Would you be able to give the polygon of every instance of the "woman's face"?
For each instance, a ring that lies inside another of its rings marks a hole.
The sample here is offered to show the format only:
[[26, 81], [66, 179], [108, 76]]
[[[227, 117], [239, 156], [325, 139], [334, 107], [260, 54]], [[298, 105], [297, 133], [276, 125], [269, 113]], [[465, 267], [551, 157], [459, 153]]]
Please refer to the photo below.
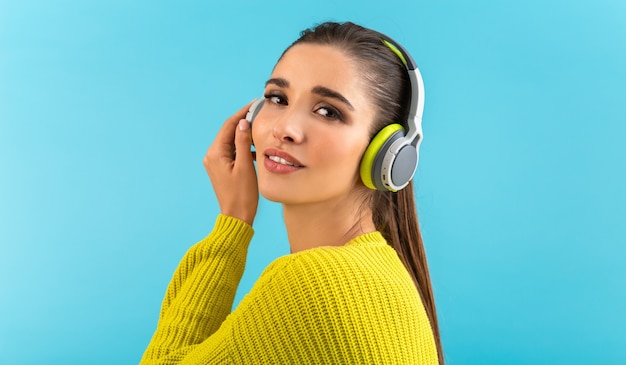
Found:
[[285, 204], [303, 204], [323, 202], [340, 202], [351, 194], [361, 185], [358, 173], [361, 158], [369, 142], [369, 132], [375, 114], [366, 92], [366, 86], [359, 71], [351, 59], [336, 48], [329, 46], [306, 44], [298, 44], [285, 53], [276, 66], [265, 88], [265, 104], [255, 119], [252, 132], [257, 152], [258, 178], [260, 193], [267, 199]]

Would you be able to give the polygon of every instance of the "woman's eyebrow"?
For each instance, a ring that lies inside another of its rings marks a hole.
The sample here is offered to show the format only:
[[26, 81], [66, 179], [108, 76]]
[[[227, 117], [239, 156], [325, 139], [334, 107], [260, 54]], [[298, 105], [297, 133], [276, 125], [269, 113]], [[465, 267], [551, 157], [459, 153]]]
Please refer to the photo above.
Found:
[[317, 86], [312, 89], [312, 93], [325, 97], [331, 98], [336, 100], [344, 104], [352, 111], [354, 111], [354, 107], [351, 104], [343, 95], [338, 92], [323, 86]]
[[279, 87], [286, 88], [290, 87], [289, 86], [289, 82], [286, 79], [282, 78], [272, 78], [268, 80], [267, 80], [265, 84], [265, 86], [270, 85], [268, 84], [273, 84]]

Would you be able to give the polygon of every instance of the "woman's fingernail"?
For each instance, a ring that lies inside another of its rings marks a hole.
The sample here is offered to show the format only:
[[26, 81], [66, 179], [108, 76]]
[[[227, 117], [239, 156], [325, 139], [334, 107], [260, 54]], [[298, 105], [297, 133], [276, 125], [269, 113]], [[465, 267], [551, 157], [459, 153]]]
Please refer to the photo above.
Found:
[[249, 129], [250, 125], [250, 123], [245, 119], [241, 119], [238, 124], [238, 127], [240, 131], [245, 131]]

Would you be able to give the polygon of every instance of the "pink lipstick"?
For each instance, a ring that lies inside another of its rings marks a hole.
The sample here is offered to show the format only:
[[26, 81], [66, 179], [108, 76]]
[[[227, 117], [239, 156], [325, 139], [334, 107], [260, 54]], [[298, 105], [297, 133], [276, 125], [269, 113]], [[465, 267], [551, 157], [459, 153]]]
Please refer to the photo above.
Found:
[[305, 167], [304, 165], [294, 157], [287, 153], [283, 151], [274, 148], [270, 148], [264, 151], [265, 158], [264, 161], [264, 165], [267, 170], [274, 173], [285, 174], [297, 171]]

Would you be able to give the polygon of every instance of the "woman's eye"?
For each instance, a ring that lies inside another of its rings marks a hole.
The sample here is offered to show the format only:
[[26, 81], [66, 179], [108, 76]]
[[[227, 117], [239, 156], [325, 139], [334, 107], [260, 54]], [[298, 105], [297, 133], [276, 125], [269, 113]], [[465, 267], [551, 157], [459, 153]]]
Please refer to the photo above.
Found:
[[341, 113], [334, 108], [325, 106], [321, 107], [319, 107], [315, 112], [320, 115], [326, 118], [334, 120], [343, 120], [343, 117]]
[[275, 104], [284, 105], [286, 104], [286, 100], [283, 96], [279, 95], [271, 94], [269, 95], [265, 95], [266, 100], [267, 100], [271, 103]]

